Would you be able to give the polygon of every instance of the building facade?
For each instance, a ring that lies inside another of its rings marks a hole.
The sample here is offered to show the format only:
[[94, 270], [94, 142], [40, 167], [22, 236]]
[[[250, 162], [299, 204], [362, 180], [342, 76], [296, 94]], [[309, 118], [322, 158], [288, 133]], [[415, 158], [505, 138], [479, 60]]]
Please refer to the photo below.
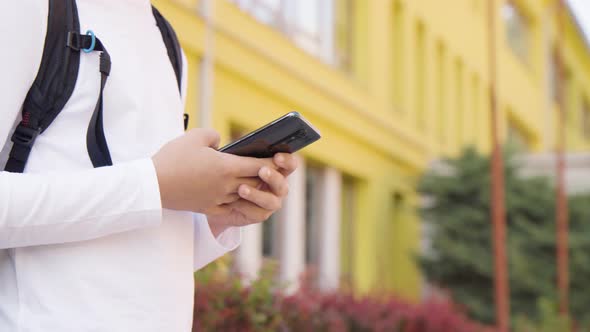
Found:
[[[220, 132], [225, 143], [294, 109], [300, 112], [322, 132], [323, 138], [300, 153], [301, 167], [290, 179], [291, 193], [282, 211], [265, 224], [247, 227], [242, 247], [235, 253], [236, 268], [246, 276], [254, 277], [266, 258], [280, 261], [280, 278], [296, 286], [299, 274], [313, 266], [320, 286], [326, 290], [347, 285], [361, 292], [386, 289], [410, 299], [420, 298], [423, 284], [413, 256], [420, 250], [422, 236], [419, 219], [414, 210], [420, 201], [415, 189], [416, 181], [432, 159], [458, 154], [465, 145], [474, 145], [483, 153], [490, 151], [488, 24], [488, 0], [465, 0], [156, 0], [152, 1], [175, 26], [189, 63], [187, 111], [191, 116], [190, 126], [211, 126]], [[590, 47], [570, 12], [562, 33], [558, 30], [556, 0], [496, 0], [493, 9], [497, 18], [498, 89], [501, 140], [513, 139], [531, 152], [551, 152], [556, 143], [557, 37], [561, 37], [564, 45], [568, 148], [579, 152], [590, 147]]]

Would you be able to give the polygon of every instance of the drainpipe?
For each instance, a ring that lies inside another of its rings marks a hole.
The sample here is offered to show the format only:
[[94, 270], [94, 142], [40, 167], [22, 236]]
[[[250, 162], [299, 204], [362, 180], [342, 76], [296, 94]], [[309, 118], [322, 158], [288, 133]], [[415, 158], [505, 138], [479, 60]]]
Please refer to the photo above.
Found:
[[556, 198], [556, 220], [557, 236], [556, 240], [557, 268], [557, 284], [559, 303], [559, 311], [561, 315], [568, 316], [569, 292], [569, 282], [568, 229], [568, 204], [566, 195], [565, 172], [566, 127], [566, 119], [565, 76], [564, 41], [566, 12], [565, 5], [563, 0], [558, 0], [557, 20], [558, 28], [557, 38], [558, 66], [559, 79], [558, 80], [558, 95], [559, 101], [558, 124], [558, 133], [556, 151], [556, 170], [557, 174], [556, 179], [557, 183]]
[[509, 328], [509, 296], [508, 273], [506, 247], [505, 193], [503, 161], [502, 153], [499, 141], [498, 128], [497, 71], [497, 54], [496, 19], [497, 15], [496, 0], [488, 0], [488, 34], [489, 68], [491, 132], [492, 147], [491, 174], [492, 181], [491, 182], [491, 213], [493, 230], [492, 235], [494, 259], [494, 292], [496, 321], [498, 332], [507, 332]]

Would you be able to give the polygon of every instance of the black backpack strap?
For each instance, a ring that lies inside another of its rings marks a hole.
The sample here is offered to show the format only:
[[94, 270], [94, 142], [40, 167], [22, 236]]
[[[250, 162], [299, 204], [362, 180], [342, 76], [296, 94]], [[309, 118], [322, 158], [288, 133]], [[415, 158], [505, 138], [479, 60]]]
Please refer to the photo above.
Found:
[[[180, 45], [176, 33], [171, 25], [153, 5], [152, 7], [152, 11], [158, 27], [161, 33], [164, 43], [166, 47], [168, 56], [175, 73], [179, 90], [179, 93], [182, 93], [182, 84], [183, 62]], [[184, 125], [185, 131], [188, 127], [189, 115], [185, 113], [184, 116]]]
[[80, 58], [79, 52], [66, 47], [66, 36], [68, 31], [79, 31], [79, 22], [76, 4], [74, 0], [49, 0], [47, 30], [45, 45], [39, 70], [36, 78], [27, 95], [23, 104], [22, 115], [22, 120], [17, 126], [11, 138], [13, 144], [5, 170], [19, 173], [23, 172], [33, 145], [38, 135], [44, 131], [55, 119], [70, 97], [74, 89], [78, 73]]
[[107, 82], [111, 67], [111, 61], [110, 56], [106, 48], [100, 40], [96, 37], [92, 31], [88, 31], [86, 35], [80, 35], [78, 32], [70, 31], [67, 38], [67, 46], [72, 49], [79, 51], [83, 51], [87, 53], [95, 51], [101, 52], [100, 55], [99, 70], [101, 74], [101, 82], [99, 96], [89, 123], [87, 133], [87, 148], [89, 156], [94, 167], [112, 166], [112, 161], [104, 133], [103, 118], [103, 100], [104, 88]]
[[110, 56], [107, 50], [103, 47], [101, 42], [101, 49], [96, 49], [103, 51], [100, 55], [100, 62], [99, 69], [101, 73], [101, 85], [98, 99], [89, 124], [87, 134], [87, 148], [89, 155], [94, 167], [111, 166], [112, 162], [104, 132], [103, 121], [103, 96], [104, 90], [109, 74], [110, 74], [111, 64]]
[[176, 34], [174, 30], [170, 24], [153, 5], [152, 7], [152, 11], [158, 27], [160, 31], [165, 45], [167, 50], [167, 53], [175, 73], [179, 90], [181, 93], [182, 76], [183, 66], [183, 62], [181, 50], [179, 42]]

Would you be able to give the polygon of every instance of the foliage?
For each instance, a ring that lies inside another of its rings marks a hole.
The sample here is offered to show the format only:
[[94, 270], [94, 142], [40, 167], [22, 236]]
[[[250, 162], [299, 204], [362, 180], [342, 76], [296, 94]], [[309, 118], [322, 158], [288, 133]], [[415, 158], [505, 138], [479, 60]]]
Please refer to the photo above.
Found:
[[[430, 281], [450, 291], [456, 301], [467, 306], [469, 316], [490, 324], [494, 321], [493, 290], [493, 264], [491, 240], [489, 158], [478, 155], [473, 149], [468, 149], [459, 158], [445, 161], [449, 168], [442, 171], [430, 171], [422, 178], [419, 189], [432, 203], [421, 211], [428, 226], [432, 231], [432, 248], [419, 259], [424, 272]], [[506, 190], [507, 252], [509, 260], [510, 301], [512, 315], [539, 319], [543, 313], [537, 306], [540, 297], [556, 304], [555, 279], [555, 193], [549, 181], [544, 178], [525, 178], [518, 175], [518, 165], [511, 153], [507, 153], [505, 169]], [[585, 195], [570, 198], [570, 244], [571, 310], [577, 320], [587, 322], [590, 317], [586, 309], [590, 306], [590, 293], [574, 291], [585, 289], [585, 284], [590, 276], [590, 258], [588, 254], [590, 247], [590, 224], [586, 222], [590, 216], [589, 196]]]
[[540, 318], [536, 323], [525, 317], [517, 317], [515, 327], [515, 332], [548, 332], [571, 331], [571, 325], [570, 320], [566, 317], [559, 315], [556, 305], [547, 299], [539, 299], [538, 308]]
[[408, 303], [390, 296], [380, 298], [356, 297], [347, 292], [322, 293], [313, 288], [304, 285], [296, 293], [288, 295], [273, 281], [272, 268], [264, 271], [262, 277], [245, 288], [237, 277], [214, 277], [199, 279], [195, 294], [194, 331], [310, 331], [359, 332], [363, 331], [436, 332], [470, 332], [485, 331], [482, 327], [470, 321], [449, 302], [429, 302], [417, 305]]
[[282, 322], [280, 307], [276, 305], [276, 299], [280, 294], [272, 280], [272, 267], [265, 267], [260, 277], [245, 288], [239, 277], [231, 278], [215, 267], [202, 270], [204, 277], [200, 276], [201, 272], [196, 274], [196, 290], [195, 294], [193, 331], [275, 331], [281, 326]]

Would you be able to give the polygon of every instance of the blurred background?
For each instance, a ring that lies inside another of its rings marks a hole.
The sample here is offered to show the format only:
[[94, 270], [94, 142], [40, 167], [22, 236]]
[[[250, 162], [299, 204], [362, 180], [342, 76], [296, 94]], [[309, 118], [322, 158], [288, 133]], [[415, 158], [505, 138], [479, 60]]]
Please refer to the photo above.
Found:
[[[290, 111], [298, 110], [321, 131], [323, 138], [300, 153], [301, 167], [290, 179], [290, 194], [283, 209], [266, 223], [245, 228], [240, 249], [213, 268], [245, 280], [245, 285], [255, 282], [266, 264], [275, 264], [273, 279], [284, 285], [286, 294], [295, 294], [302, 286], [301, 275], [308, 270], [306, 283], [325, 293], [343, 290], [358, 297], [389, 294], [405, 303], [424, 303], [433, 298], [452, 299], [471, 319], [491, 326], [496, 321], [492, 240], [490, 157], [493, 148], [491, 91], [496, 91], [498, 141], [504, 148], [506, 188], [507, 261], [511, 315], [533, 320], [557, 308], [556, 199], [557, 168], [555, 151], [564, 148], [563, 187], [578, 203], [570, 203], [569, 225], [577, 231], [569, 237], [569, 283], [573, 320], [582, 323], [589, 300], [578, 296], [586, 291], [573, 275], [589, 276], [577, 270], [590, 265], [584, 228], [586, 200], [578, 198], [590, 189], [590, 141], [590, 44], [583, 28], [589, 23], [590, 9], [587, 1], [517, 0], [156, 0], [152, 1], [174, 25], [189, 62], [187, 108], [191, 125], [217, 128], [226, 143]], [[491, 33], [490, 16], [495, 22]]]

